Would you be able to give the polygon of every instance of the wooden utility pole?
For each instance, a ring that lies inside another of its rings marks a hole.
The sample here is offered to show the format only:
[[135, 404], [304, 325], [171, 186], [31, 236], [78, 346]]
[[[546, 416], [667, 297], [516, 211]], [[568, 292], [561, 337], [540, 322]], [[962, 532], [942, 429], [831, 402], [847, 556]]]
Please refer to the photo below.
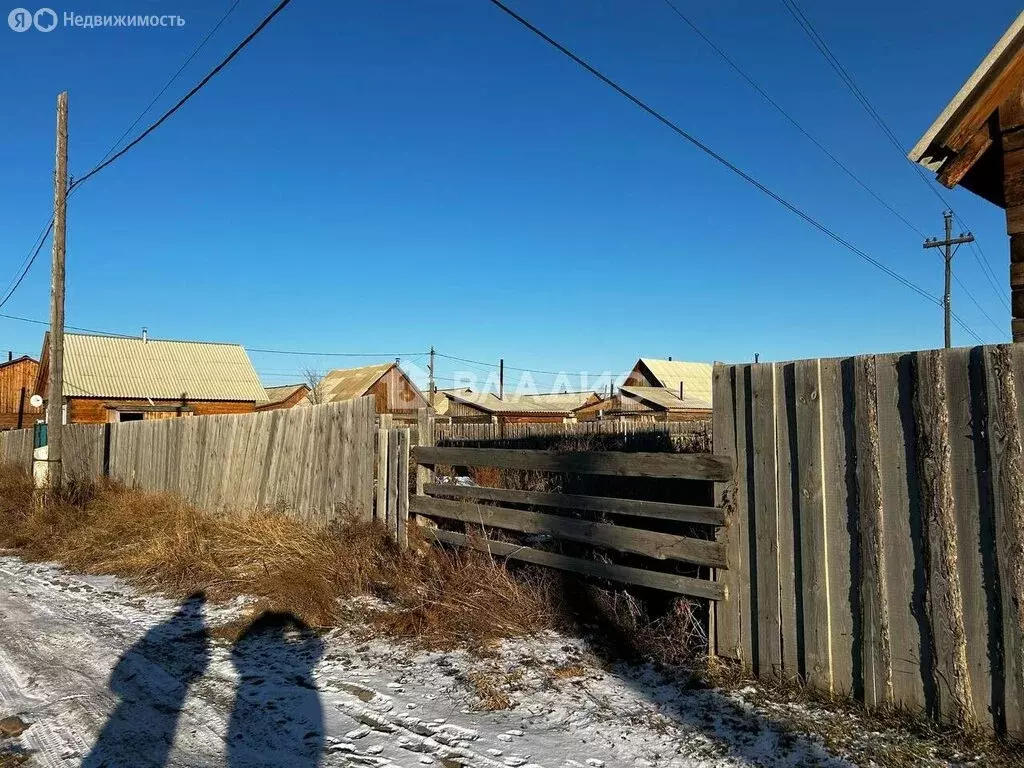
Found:
[[429, 404], [432, 409], [434, 406], [436, 392], [435, 371], [435, 351], [432, 345], [429, 354], [429, 363], [428, 368], [429, 382], [428, 386], [429, 396]]
[[504, 389], [504, 360], [500, 358], [499, 365], [499, 399], [503, 399]]
[[51, 487], [58, 487], [62, 481], [63, 368], [65, 292], [66, 203], [67, 189], [68, 95], [66, 91], [59, 94], [57, 100], [57, 128], [54, 185], [54, 218], [52, 243], [51, 294], [48, 385], [47, 422], [48, 479]]
[[944, 247], [944, 295], [943, 299], [944, 317], [944, 348], [951, 348], [951, 296], [952, 258], [960, 244], [973, 242], [975, 238], [970, 232], [965, 236], [962, 232], [958, 238], [952, 238], [952, 229], [953, 211], [944, 211], [945, 238], [941, 240], [934, 238], [926, 239], [923, 245], [924, 249]]

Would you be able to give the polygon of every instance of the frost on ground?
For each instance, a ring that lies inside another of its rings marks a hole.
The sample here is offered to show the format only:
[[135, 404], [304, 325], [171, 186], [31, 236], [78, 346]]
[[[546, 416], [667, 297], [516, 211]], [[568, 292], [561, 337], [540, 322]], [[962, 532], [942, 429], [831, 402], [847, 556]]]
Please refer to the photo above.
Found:
[[[116, 578], [73, 575], [56, 567], [0, 558], [0, 717], [17, 716], [30, 726], [19, 735], [0, 741], [0, 766], [19, 755], [30, 754], [29, 765], [94, 768], [105, 766], [298, 766], [543, 766], [547, 768], [622, 766], [850, 765], [813, 738], [793, 734], [739, 694], [684, 690], [645, 668], [609, 672], [589, 663], [583, 643], [555, 635], [507, 643], [490, 657], [460, 652], [423, 653], [383, 640], [368, 643], [340, 630], [321, 637], [293, 633], [285, 617], [269, 617], [263, 631], [246, 634], [234, 645], [209, 638], [208, 630], [237, 616], [241, 605], [211, 606], [196, 597], [181, 604], [139, 593]], [[495, 698], [508, 709], [487, 710], [481, 701]]]

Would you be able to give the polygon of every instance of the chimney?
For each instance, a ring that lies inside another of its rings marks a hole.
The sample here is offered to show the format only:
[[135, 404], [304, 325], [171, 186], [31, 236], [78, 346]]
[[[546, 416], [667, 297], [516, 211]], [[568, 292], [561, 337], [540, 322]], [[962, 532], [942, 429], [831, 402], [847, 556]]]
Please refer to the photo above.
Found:
[[679, 399], [682, 400], [684, 399], [684, 384], [682, 380], [681, 380], [679, 384]]
[[11, 362], [13, 359], [13, 351], [8, 350], [8, 362]]
[[145, 327], [143, 327], [141, 336], [143, 343], [148, 342], [148, 329]]
[[669, 356], [668, 359], [668, 361], [672, 361], [672, 356]]

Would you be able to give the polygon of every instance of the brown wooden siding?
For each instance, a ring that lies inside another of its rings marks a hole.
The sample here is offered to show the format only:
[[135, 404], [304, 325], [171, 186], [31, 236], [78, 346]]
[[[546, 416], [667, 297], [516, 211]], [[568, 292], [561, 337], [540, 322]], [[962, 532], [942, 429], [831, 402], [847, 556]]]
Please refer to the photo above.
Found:
[[293, 408], [305, 400], [310, 391], [306, 388], [298, 388], [291, 396], [284, 400], [278, 402], [255, 406], [255, 411], [267, 411]]
[[429, 404], [426, 399], [399, 368], [395, 366], [382, 376], [366, 393], [375, 397], [376, 413], [404, 414], [417, 412], [419, 408], [427, 408]]
[[19, 428], [19, 411], [21, 415], [21, 427], [28, 427], [41, 417], [44, 409], [31, 407], [28, 401], [34, 391], [39, 364], [31, 358], [0, 365], [0, 430]]
[[[151, 403], [147, 400], [128, 401], [99, 398], [73, 398], [68, 398], [68, 424], [101, 424], [118, 420], [116, 411], [107, 406], [115, 405], [123, 410], [127, 410], [131, 405], [136, 404], [141, 408], [149, 407]], [[187, 406], [188, 412], [196, 416], [252, 413], [255, 409], [255, 404], [251, 402], [223, 401], [188, 401]], [[171, 408], [182, 405], [180, 400], [153, 400], [152, 405]]]

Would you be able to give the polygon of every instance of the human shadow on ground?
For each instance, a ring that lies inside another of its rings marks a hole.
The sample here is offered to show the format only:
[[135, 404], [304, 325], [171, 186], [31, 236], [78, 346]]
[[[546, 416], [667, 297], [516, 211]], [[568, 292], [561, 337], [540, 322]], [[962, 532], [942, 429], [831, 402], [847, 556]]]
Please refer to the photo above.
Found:
[[266, 612], [253, 621], [232, 648], [232, 661], [238, 673], [238, 685], [235, 704], [229, 720], [227, 751], [229, 768], [255, 768], [285, 766], [292, 768], [312, 768], [320, 763], [325, 741], [323, 712], [312, 674], [324, 650], [324, 643], [307, 625], [290, 613]]
[[210, 661], [210, 644], [204, 616], [205, 594], [197, 593], [189, 597], [170, 619], [152, 628], [122, 656], [111, 674], [110, 688], [121, 700], [108, 719], [92, 749], [81, 763], [81, 768], [163, 768], [167, 763], [182, 708], [191, 685], [203, 675]]

